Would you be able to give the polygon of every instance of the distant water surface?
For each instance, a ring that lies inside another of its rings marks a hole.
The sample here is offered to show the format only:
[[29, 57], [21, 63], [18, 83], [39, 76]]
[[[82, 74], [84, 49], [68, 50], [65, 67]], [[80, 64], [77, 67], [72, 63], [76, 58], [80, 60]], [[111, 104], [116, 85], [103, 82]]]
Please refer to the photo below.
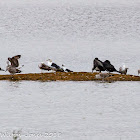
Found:
[[[140, 132], [139, 126], [140, 122], [139, 118], [140, 112], [140, 97], [139, 93], [140, 89], [140, 82], [117, 82], [113, 83], [95, 82], [30, 82], [15, 82], [1, 81], [0, 84], [1, 85], [0, 92], [0, 108], [1, 112], [0, 119], [0, 136], [7, 140], [11, 140], [11, 137], [1, 135], [5, 132], [11, 135], [13, 131], [20, 131], [21, 136], [22, 140], [32, 140], [40, 138], [45, 139], [45, 138], [66, 140], [64, 139], [76, 140], [78, 139], [83, 140], [87, 139], [108, 140], [116, 140], [121, 139], [134, 140], [138, 140]], [[49, 137], [46, 133], [54, 133]], [[43, 134], [37, 137], [36, 134]]]
[[1, 67], [5, 67], [6, 63], [7, 57], [12, 56], [18, 54], [22, 55], [20, 62], [25, 65], [23, 69], [23, 73], [40, 72], [38, 68], [38, 64], [43, 61], [44, 62], [49, 58], [51, 59], [59, 65], [64, 64], [68, 67], [74, 71], [91, 71], [92, 67], [92, 62], [95, 57], [99, 57], [103, 61], [109, 59], [112, 63], [118, 69], [124, 63], [129, 69], [128, 74], [137, 74], [137, 71], [140, 67], [139, 63], [140, 57], [140, 42], [140, 10], [139, 5], [99, 5], [101, 6], [95, 5], [53, 5], [41, 4], [35, 5], [28, 5], [20, 4], [12, 5], [1, 5], [0, 12], [0, 44], [1, 52], [0, 63]]

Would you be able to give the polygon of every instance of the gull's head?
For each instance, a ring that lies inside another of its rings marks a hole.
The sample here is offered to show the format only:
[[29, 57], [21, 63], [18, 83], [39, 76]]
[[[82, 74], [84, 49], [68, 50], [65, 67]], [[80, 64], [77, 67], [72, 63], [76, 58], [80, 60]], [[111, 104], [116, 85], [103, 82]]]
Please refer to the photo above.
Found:
[[44, 63], [45, 62], [41, 62], [38, 66], [39, 68], [42, 67], [42, 66]]
[[48, 62], [52, 62], [52, 60], [50, 59], [47, 60]]
[[49, 59], [50, 62], [53, 62], [51, 61], [53, 60]]

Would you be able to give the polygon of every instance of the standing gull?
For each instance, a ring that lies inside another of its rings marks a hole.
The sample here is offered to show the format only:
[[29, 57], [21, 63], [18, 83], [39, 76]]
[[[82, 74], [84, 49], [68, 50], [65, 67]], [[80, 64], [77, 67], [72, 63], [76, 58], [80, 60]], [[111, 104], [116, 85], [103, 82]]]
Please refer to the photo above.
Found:
[[124, 67], [126, 66], [124, 64], [123, 66], [119, 68], [119, 72], [122, 74], [125, 74], [126, 76], [128, 68]]

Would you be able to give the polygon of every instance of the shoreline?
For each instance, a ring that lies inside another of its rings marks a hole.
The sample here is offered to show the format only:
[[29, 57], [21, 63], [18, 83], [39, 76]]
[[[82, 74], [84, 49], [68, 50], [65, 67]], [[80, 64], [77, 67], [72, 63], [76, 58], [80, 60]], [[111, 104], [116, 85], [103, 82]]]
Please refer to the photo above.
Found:
[[68, 72], [70, 73], [62, 72], [56, 72], [54, 73], [33, 73], [23, 74], [7, 75], [0, 75], [0, 80], [18, 81], [24, 80], [33, 81], [103, 81], [103, 80], [108, 82], [119, 81], [140, 81], [140, 76], [132, 75], [127, 75], [115, 74], [111, 73], [110, 72], [111, 76], [104, 78], [99, 78], [99, 79], [94, 76], [100, 73], [94, 72], [95, 73], [87, 72]]

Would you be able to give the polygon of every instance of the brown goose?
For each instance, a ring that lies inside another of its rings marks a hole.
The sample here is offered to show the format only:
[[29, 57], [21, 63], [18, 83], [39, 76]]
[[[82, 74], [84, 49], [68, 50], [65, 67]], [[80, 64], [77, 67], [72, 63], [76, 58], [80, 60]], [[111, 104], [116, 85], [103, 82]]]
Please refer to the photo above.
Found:
[[20, 66], [19, 65], [18, 59], [22, 56], [20, 55], [15, 55], [17, 56], [13, 56], [11, 59], [9, 56], [8, 60], [11, 62], [11, 66], [16, 67]]

